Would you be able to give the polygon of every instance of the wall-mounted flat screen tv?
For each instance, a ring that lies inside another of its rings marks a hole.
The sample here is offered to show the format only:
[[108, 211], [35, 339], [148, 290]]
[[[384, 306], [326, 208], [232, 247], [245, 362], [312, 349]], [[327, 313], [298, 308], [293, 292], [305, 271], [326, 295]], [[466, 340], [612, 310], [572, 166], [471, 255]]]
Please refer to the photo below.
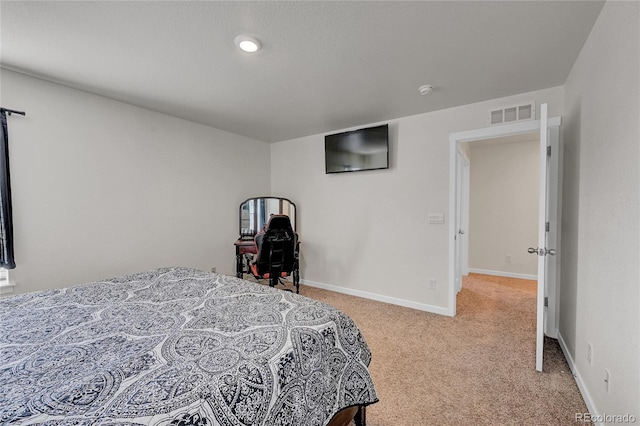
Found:
[[388, 124], [378, 126], [325, 136], [325, 164], [326, 174], [381, 169], [389, 169], [389, 139]]

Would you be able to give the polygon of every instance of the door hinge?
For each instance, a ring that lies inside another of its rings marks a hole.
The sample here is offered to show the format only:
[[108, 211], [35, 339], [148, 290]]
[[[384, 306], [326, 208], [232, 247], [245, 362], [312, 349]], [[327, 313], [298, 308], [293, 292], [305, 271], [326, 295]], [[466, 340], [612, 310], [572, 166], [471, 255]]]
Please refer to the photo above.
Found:
[[548, 298], [546, 295], [544, 298], [544, 306], [547, 307], [548, 307]]
[[551, 146], [547, 146], [547, 156], [550, 157], [551, 155]]
[[548, 232], [549, 232], [550, 228], [550, 222], [546, 222], [545, 225], [545, 231]]

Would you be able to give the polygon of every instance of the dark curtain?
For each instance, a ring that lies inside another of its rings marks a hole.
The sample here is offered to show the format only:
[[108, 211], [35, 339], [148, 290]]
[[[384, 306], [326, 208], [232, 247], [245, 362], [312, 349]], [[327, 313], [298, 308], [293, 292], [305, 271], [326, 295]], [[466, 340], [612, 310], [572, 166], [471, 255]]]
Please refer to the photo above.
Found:
[[1, 200], [0, 213], [0, 268], [12, 269], [15, 268], [13, 245], [13, 231], [9, 164], [8, 135], [6, 111], [3, 109], [0, 110], [2, 128], [0, 144], [0, 196]]

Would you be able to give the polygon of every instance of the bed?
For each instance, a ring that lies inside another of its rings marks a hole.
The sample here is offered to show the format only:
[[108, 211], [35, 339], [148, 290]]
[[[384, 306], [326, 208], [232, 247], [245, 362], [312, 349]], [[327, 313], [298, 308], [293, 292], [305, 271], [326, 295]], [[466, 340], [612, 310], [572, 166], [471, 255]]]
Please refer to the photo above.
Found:
[[236, 278], [185, 268], [165, 268], [117, 278], [59, 289], [24, 294], [0, 299], [0, 424], [5, 425], [202, 425], [212, 426], [269, 425], [314, 426], [346, 424], [358, 407], [364, 407], [378, 400], [368, 369], [371, 353], [360, 331], [348, 316], [329, 305], [298, 295]]

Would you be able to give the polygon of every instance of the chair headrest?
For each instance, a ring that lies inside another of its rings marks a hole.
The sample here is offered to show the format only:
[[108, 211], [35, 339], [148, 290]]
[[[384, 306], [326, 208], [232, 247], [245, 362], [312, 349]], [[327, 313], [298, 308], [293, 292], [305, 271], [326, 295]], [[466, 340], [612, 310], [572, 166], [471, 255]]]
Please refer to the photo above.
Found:
[[291, 222], [289, 216], [285, 215], [271, 215], [265, 227], [265, 230], [283, 229], [284, 230], [292, 230]]

